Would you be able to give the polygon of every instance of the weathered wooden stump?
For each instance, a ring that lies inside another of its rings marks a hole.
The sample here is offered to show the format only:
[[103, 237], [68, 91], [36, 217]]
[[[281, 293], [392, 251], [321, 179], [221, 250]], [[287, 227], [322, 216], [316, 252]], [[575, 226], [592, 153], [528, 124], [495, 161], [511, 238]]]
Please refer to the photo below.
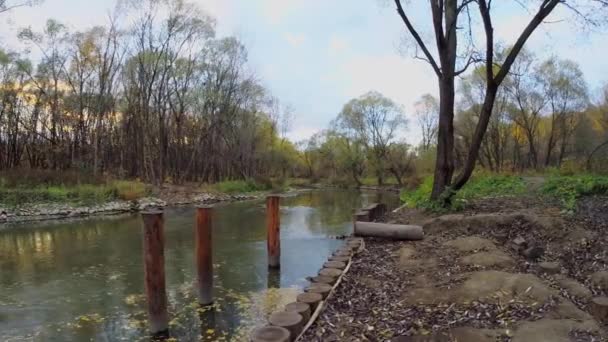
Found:
[[324, 276], [335, 277], [335, 278], [339, 277], [342, 273], [342, 270], [337, 269], [333, 268], [324, 268], [319, 271], [319, 275]]
[[305, 292], [306, 293], [299, 294], [297, 297], [297, 302], [299, 302], [307, 304], [311, 307], [311, 311], [314, 311], [318, 305], [322, 300], [323, 299], [321, 294], [317, 293], [313, 293]]
[[285, 311], [291, 311], [295, 312], [299, 314], [303, 317], [304, 321], [304, 322], [308, 322], [311, 316], [311, 308], [309, 304], [300, 302], [292, 302], [294, 303], [290, 303], [285, 306]]
[[347, 245], [354, 249], [358, 249], [361, 245], [361, 243], [362, 242], [353, 240], [354, 241], [347, 241], [346, 244]]
[[279, 213], [280, 205], [280, 196], [267, 196], [267, 238], [268, 260], [268, 264], [270, 268], [280, 268], [280, 217]]
[[145, 290], [147, 300], [149, 324], [150, 331], [153, 336], [164, 336], [168, 335], [168, 321], [167, 300], [165, 280], [164, 255], [164, 234], [163, 229], [164, 223], [163, 212], [158, 210], [147, 211], [142, 213], [143, 225], [143, 247]]
[[347, 244], [348, 243], [354, 243], [361, 244], [363, 241], [363, 239], [359, 237], [350, 237], [346, 239]]
[[274, 326], [278, 326], [287, 329], [290, 333], [291, 336], [290, 339], [292, 341], [299, 335], [302, 330], [304, 326], [304, 319], [299, 313], [291, 311], [284, 311], [278, 312], [272, 314], [269, 319], [269, 323]]
[[599, 322], [604, 323], [608, 323], [608, 297], [597, 297], [593, 298], [589, 304], [589, 311]]
[[344, 262], [334, 261], [327, 261], [329, 262], [325, 262], [323, 265], [324, 268], [334, 268], [342, 270], [346, 267], [346, 264]]
[[343, 249], [339, 250], [338, 250], [333, 253], [334, 256], [349, 257], [353, 256], [352, 255], [352, 252], [347, 250], [341, 250]]
[[305, 291], [309, 293], [318, 293], [322, 295], [323, 299], [327, 298], [328, 294], [330, 293], [333, 288], [331, 285], [320, 283], [314, 283], [309, 286], [305, 288]]
[[197, 273], [197, 291], [199, 304], [204, 305], [209, 305], [213, 303], [213, 275], [212, 252], [212, 208], [206, 206], [197, 208], [196, 215], [195, 240], [195, 250]]
[[347, 263], [350, 261], [350, 257], [342, 256], [332, 256], [327, 260], [331, 261], [335, 261]]
[[370, 212], [368, 211], [362, 210], [357, 212], [356, 212], [353, 217], [354, 221], [366, 222], [370, 222], [371, 221]]
[[336, 283], [337, 279], [336, 277], [324, 276], [320, 276], [320, 275], [311, 278], [311, 283], [321, 283], [330, 285], [334, 285]]
[[290, 332], [286, 329], [281, 327], [275, 326], [265, 326], [267, 327], [256, 328], [252, 333], [251, 338], [251, 342], [286, 342], [290, 341], [291, 336]]
[[360, 247], [349, 244], [346, 244], [341, 247], [340, 248], [339, 250], [347, 251], [353, 253]]

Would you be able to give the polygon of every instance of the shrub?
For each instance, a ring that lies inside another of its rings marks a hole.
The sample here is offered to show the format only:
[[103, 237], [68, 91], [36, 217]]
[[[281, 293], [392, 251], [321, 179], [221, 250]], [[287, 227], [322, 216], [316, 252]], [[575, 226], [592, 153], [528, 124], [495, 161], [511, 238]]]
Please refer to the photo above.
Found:
[[130, 201], [146, 196], [149, 192], [149, 187], [145, 183], [138, 181], [127, 181], [124, 180], [120, 181], [116, 181], [112, 182], [110, 192], [114, 198]]
[[229, 181], [225, 181], [214, 184], [214, 188], [218, 191], [224, 193], [245, 193], [259, 191], [269, 190], [271, 188], [266, 185], [258, 183], [252, 180], [233, 180]]
[[541, 193], [546, 196], [556, 199], [568, 210], [574, 210], [578, 199], [583, 196], [588, 195], [608, 195], [608, 176], [590, 175], [577, 175], [575, 176], [552, 176], [547, 179], [541, 188]]
[[400, 198], [406, 204], [410, 207], [428, 209], [436, 211], [442, 211], [447, 209], [458, 210], [463, 209], [467, 202], [473, 199], [491, 196], [511, 196], [523, 193], [526, 189], [525, 183], [521, 177], [508, 175], [493, 175], [480, 173], [473, 176], [465, 186], [455, 194], [452, 200], [450, 208], [444, 208], [438, 203], [430, 200], [433, 183], [433, 177], [429, 176], [425, 177], [420, 185], [414, 191], [402, 190]]

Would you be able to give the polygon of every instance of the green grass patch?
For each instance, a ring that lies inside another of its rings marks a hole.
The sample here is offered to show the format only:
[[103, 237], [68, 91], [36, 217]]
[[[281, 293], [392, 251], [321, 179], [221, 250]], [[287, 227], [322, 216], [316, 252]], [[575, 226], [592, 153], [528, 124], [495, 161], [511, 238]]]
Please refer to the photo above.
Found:
[[253, 180], [231, 180], [217, 183], [212, 185], [212, 189], [222, 193], [234, 194], [237, 193], [247, 193], [261, 191], [272, 190], [272, 184], [264, 184], [257, 182]]
[[411, 191], [402, 190], [400, 197], [402, 202], [413, 208], [419, 208], [428, 209], [436, 211], [455, 210], [462, 210], [470, 200], [491, 196], [513, 196], [523, 194], [526, 190], [526, 185], [522, 178], [518, 176], [508, 175], [500, 175], [478, 174], [473, 176], [465, 186], [455, 194], [452, 200], [450, 208], [444, 208], [438, 203], [430, 199], [433, 183], [433, 177], [429, 176], [425, 177], [422, 182], [415, 190]]
[[136, 181], [126, 181], [112, 181], [102, 184], [49, 185], [40, 185], [34, 186], [22, 185], [11, 187], [6, 186], [6, 183], [0, 182], [0, 203], [10, 206], [18, 206], [30, 203], [65, 203], [89, 205], [118, 199], [125, 200], [134, 200], [146, 196], [150, 190], [146, 184]]
[[577, 201], [580, 197], [588, 195], [608, 195], [608, 176], [592, 175], [586, 174], [584, 175], [579, 175], [565, 176], [555, 175], [548, 178], [540, 189], [542, 195], [559, 200], [562, 206], [568, 210], [575, 210]]

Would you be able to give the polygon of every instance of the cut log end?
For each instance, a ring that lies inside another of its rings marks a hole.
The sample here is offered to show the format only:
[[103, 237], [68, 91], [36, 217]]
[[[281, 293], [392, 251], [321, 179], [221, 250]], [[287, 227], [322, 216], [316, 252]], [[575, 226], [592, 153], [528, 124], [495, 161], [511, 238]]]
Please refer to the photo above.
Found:
[[290, 341], [291, 336], [290, 332], [286, 329], [282, 327], [274, 326], [266, 326], [254, 330], [251, 336], [251, 342], [286, 342]]
[[319, 283], [315, 283], [308, 286], [310, 287], [305, 288], [305, 291], [309, 293], [318, 293], [322, 295], [323, 299], [327, 298], [333, 287], [331, 285]]
[[311, 278], [311, 283], [321, 283], [325, 284], [332, 285], [336, 283], [337, 279], [336, 277], [326, 276], [316, 276]]
[[323, 299], [321, 294], [317, 293], [312, 293], [306, 292], [297, 296], [297, 301], [303, 303], [310, 305], [311, 309], [311, 311], [314, 311], [319, 303]]
[[299, 313], [291, 311], [284, 311], [278, 312], [272, 314], [268, 320], [271, 325], [276, 326], [282, 327], [286, 329], [290, 332], [292, 342], [298, 334], [299, 335], [302, 330], [304, 325], [304, 321], [303, 317]]
[[285, 306], [285, 311], [289, 311], [298, 313], [299, 314], [303, 317], [304, 321], [304, 322], [308, 322], [311, 316], [311, 308], [309, 304], [300, 302], [292, 302], [294, 303], [290, 303]]
[[336, 256], [345, 257], [349, 257], [349, 259], [352, 255], [352, 252], [348, 250], [345, 250], [341, 249], [337, 251], [332, 255]]
[[335, 261], [327, 261], [329, 262], [325, 262], [323, 265], [324, 268], [333, 268], [343, 270], [346, 266], [347, 265], [343, 262]]
[[324, 276], [335, 277], [335, 278], [339, 277], [342, 273], [342, 270], [337, 269], [333, 268], [323, 268], [323, 269], [319, 271], [319, 275]]
[[350, 260], [350, 257], [344, 256], [333, 256], [328, 259], [330, 261], [334, 261], [346, 263]]

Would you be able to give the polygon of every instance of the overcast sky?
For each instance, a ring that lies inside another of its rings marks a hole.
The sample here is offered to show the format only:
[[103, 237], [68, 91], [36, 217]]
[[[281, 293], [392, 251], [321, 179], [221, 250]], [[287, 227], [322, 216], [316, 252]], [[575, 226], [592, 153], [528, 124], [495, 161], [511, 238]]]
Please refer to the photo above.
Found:
[[[402, 104], [411, 119], [415, 101], [425, 93], [437, 94], [435, 77], [428, 65], [424, 62], [411, 58], [411, 53], [402, 53], [401, 42], [405, 34], [404, 27], [389, 0], [194, 0], [205, 10], [217, 18], [219, 36], [236, 35], [248, 46], [250, 62], [263, 84], [284, 103], [292, 105], [294, 112], [294, 118], [289, 137], [297, 141], [325, 128], [331, 119], [335, 117], [345, 102], [370, 90], [376, 90]], [[566, 14], [558, 11], [550, 19], [551, 23], [535, 33], [528, 46], [540, 59], [553, 55], [574, 60], [580, 64], [592, 91], [596, 90], [608, 80], [608, 47], [604, 33], [581, 31], [565, 20]], [[108, 11], [114, 8], [115, 0], [46, 0], [42, 5], [32, 8], [22, 8], [3, 15], [0, 33], [3, 44], [12, 46], [16, 41], [14, 37], [19, 27], [30, 26], [38, 30], [48, 18], [54, 18], [75, 30], [106, 23]], [[495, 26], [498, 37], [506, 44], [511, 44], [529, 19], [530, 14], [520, 8], [507, 6], [496, 10]], [[418, 143], [419, 135], [415, 120], [410, 119], [410, 128], [402, 138], [412, 143]], [[427, 24], [429, 15], [424, 8], [412, 8], [412, 16], [417, 23]], [[423, 35], [428, 36], [430, 32], [423, 30]], [[423, 1], [408, 1], [419, 4]]]

